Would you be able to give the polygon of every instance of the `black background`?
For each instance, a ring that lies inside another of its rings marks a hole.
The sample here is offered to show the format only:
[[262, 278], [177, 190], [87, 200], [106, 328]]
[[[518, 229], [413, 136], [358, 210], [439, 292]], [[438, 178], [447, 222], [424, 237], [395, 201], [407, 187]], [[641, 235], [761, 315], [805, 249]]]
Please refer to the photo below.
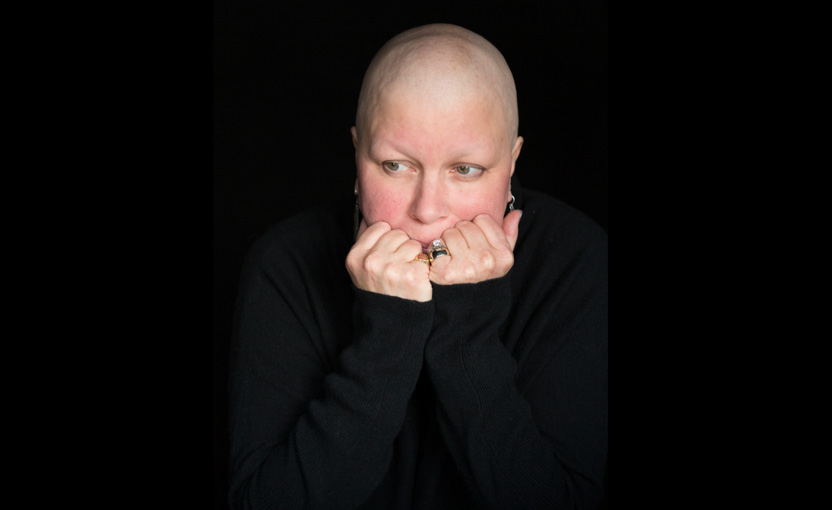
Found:
[[213, 473], [214, 508], [225, 509], [228, 471], [227, 405], [228, 353], [234, 300], [241, 262], [254, 239], [273, 223], [317, 203], [352, 196], [355, 171], [349, 128], [354, 124], [355, 108], [364, 71], [376, 51], [392, 36], [411, 27], [434, 22], [456, 23], [483, 35], [501, 51], [511, 67], [517, 87], [520, 116], [519, 134], [526, 140], [515, 170], [522, 186], [541, 190], [578, 208], [608, 230], [607, 69], [607, 1], [601, 0], [559, 2], [510, 2], [484, 1], [473, 3], [397, 2], [375, 5], [346, 2], [315, 3], [235, 2], [215, 0], [213, 43]]

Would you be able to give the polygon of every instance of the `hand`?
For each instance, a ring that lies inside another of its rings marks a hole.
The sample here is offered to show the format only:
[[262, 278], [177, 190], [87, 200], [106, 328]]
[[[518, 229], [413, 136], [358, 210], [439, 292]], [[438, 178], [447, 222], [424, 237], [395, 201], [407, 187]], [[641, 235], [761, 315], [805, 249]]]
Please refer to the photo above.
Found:
[[438, 284], [447, 285], [465, 283], [475, 283], [504, 276], [512, 268], [514, 260], [513, 251], [517, 240], [521, 210], [514, 210], [504, 217], [502, 228], [488, 214], [480, 214], [471, 221], [461, 221], [441, 235], [449, 251], [451, 256], [442, 256], [434, 260], [430, 269], [430, 280]]
[[347, 269], [354, 285], [363, 290], [423, 302], [432, 300], [432, 291], [427, 264], [414, 260], [422, 251], [421, 245], [418, 241], [410, 239], [404, 231], [398, 229], [394, 230], [386, 222], [378, 222], [368, 227], [362, 218], [355, 245], [351, 249], [346, 260]]

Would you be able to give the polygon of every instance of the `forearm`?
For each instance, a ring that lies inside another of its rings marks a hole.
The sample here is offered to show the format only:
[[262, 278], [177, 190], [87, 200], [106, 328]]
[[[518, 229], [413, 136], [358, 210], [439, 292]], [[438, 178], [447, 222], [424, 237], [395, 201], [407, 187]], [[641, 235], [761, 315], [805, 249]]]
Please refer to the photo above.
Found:
[[[353, 342], [342, 350], [337, 370], [325, 376], [320, 394], [313, 398], [306, 395], [295, 395], [304, 385], [283, 388], [252, 381], [255, 394], [248, 396], [240, 422], [255, 418], [262, 425], [249, 436], [244, 429], [237, 434], [245, 443], [237, 447], [237, 458], [250, 455], [250, 460], [243, 460], [234, 489], [239, 508], [351, 508], [361, 503], [371, 494], [388, 469], [394, 439], [402, 424], [408, 400], [417, 382], [423, 359], [424, 344], [432, 321], [432, 304], [408, 301], [356, 290], [356, 311]], [[296, 379], [295, 374], [284, 373], [275, 375], [281, 379]]]
[[[558, 413], [556, 399], [546, 400], [550, 391], [544, 388], [534, 396], [520, 394], [516, 385], [516, 362], [500, 340], [500, 327], [507, 317], [511, 297], [508, 278], [468, 286], [434, 287], [436, 313], [434, 330], [427, 344], [425, 361], [438, 398], [437, 416], [447, 444], [458, 466], [482, 500], [483, 505], [492, 508], [580, 508], [587, 489], [580, 468], [571, 462], [572, 445], [562, 446], [570, 441], [563, 431], [553, 430], [558, 418], [550, 418]], [[551, 374], [542, 370], [537, 386], [558, 385]], [[585, 415], [571, 417], [582, 420]], [[551, 394], [558, 392], [551, 387]], [[570, 412], [565, 406], [562, 412]]]

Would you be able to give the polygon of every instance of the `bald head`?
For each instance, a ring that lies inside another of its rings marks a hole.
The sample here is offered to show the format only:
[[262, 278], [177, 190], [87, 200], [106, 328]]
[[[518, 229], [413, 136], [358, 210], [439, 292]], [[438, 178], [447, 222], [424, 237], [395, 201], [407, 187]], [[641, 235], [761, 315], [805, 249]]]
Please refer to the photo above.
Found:
[[356, 118], [357, 138], [365, 137], [372, 129], [373, 119], [389, 98], [409, 97], [433, 108], [442, 108], [463, 101], [475, 100], [497, 109], [506, 131], [506, 140], [512, 145], [517, 137], [518, 113], [515, 85], [511, 72], [501, 53], [483, 37], [461, 27], [447, 24], [431, 24], [408, 30], [394, 37], [381, 48], [372, 61], [365, 75], [360, 94]]

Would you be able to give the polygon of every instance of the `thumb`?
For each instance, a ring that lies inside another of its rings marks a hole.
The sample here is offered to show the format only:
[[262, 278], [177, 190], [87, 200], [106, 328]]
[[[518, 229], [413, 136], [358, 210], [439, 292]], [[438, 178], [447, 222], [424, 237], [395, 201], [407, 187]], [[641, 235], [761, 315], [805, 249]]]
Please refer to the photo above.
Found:
[[522, 210], [516, 209], [507, 214], [504, 218], [502, 226], [504, 232], [513, 252], [519, 233], [519, 224], [522, 214]]

